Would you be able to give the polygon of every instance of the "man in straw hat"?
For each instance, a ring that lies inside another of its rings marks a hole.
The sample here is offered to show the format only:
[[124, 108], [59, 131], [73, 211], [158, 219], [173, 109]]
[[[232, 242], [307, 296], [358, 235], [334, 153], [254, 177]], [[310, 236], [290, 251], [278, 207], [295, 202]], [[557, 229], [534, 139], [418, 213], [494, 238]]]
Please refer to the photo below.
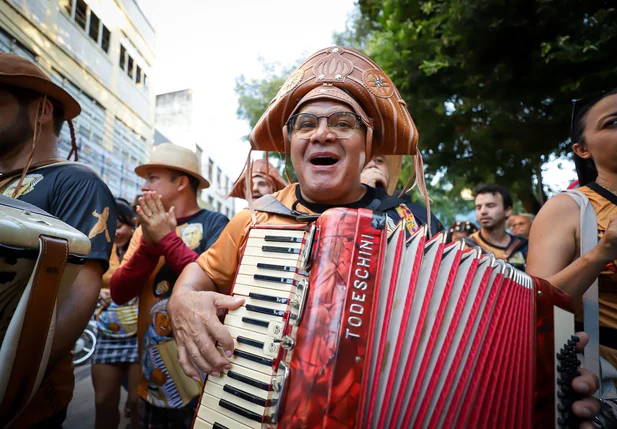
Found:
[[79, 230], [90, 238], [91, 250], [88, 260], [67, 292], [58, 303], [55, 333], [47, 371], [40, 387], [12, 427], [29, 427], [33, 425], [48, 428], [60, 427], [66, 415], [67, 407], [72, 397], [74, 381], [71, 351], [94, 311], [101, 284], [102, 275], [107, 269], [116, 227], [116, 210], [115, 201], [107, 186], [89, 166], [58, 159], [58, 137], [65, 120], [69, 123], [75, 154], [76, 149], [71, 121], [81, 112], [80, 106], [66, 91], [54, 84], [36, 64], [14, 54], [0, 53], [0, 194], [28, 202], [39, 207]]
[[252, 198], [256, 200], [264, 195], [271, 194], [285, 188], [287, 184], [280, 175], [277, 169], [272, 166], [267, 160], [257, 159], [252, 162], [250, 171], [251, 181], [250, 187], [246, 186], [246, 167], [240, 176], [235, 182], [231, 191], [227, 197], [232, 197], [246, 199], [246, 190], [250, 189]]
[[142, 366], [139, 387], [140, 402], [139, 407], [140, 427], [145, 428], [190, 428], [196, 405], [194, 401], [200, 392], [199, 382], [188, 377], [178, 369], [176, 347], [166, 307], [177, 278], [187, 264], [192, 263], [216, 241], [228, 221], [224, 215], [199, 208], [197, 200], [199, 190], [209, 187], [208, 181], [201, 175], [197, 155], [191, 150], [167, 143], [155, 147], [150, 160], [145, 164], [136, 167], [135, 172], [145, 179], [137, 211], [141, 226], [135, 231], [121, 266], [113, 275], [110, 284], [112, 298], [117, 304], [122, 304], [139, 295], [139, 310], [138, 333], [140, 344]]
[[[217, 312], [240, 307], [245, 300], [229, 295], [250, 224], [295, 224], [333, 207], [364, 208], [385, 212], [389, 219], [389, 233], [394, 228], [405, 228], [408, 235], [419, 229], [419, 217], [410, 210], [404, 210], [404, 217], [395, 209], [405, 205], [398, 198], [389, 196], [384, 190], [361, 184], [361, 171], [374, 155], [415, 155], [416, 182], [420, 191], [427, 198], [420, 157], [417, 153], [417, 131], [403, 101], [394, 85], [382, 69], [360, 52], [343, 47], [331, 47], [314, 53], [290, 76], [253, 130], [249, 138], [253, 149], [283, 152], [290, 155], [299, 183], [288, 186], [271, 197], [263, 197], [249, 210], [241, 211], [231, 220], [218, 241], [193, 264], [189, 264], [178, 280], [168, 307], [178, 345], [179, 362], [186, 373], [198, 377], [197, 367], [215, 377], [231, 366], [227, 358], [233, 355], [234, 341], [228, 331], [219, 321]], [[435, 234], [438, 221], [429, 217], [430, 229]], [[222, 349], [223, 355], [217, 351], [216, 342]]]

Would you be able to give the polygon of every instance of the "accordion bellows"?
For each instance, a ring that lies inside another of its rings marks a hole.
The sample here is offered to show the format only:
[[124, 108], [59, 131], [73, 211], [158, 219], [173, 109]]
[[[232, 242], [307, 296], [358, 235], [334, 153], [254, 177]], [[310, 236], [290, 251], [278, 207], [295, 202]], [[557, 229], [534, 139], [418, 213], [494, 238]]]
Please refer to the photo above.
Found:
[[285, 145], [283, 127], [298, 103], [309, 91], [321, 86], [334, 86], [346, 91], [359, 102], [374, 124], [372, 150], [374, 154], [387, 155], [416, 155], [418, 136], [417, 130], [405, 103], [394, 84], [382, 69], [364, 54], [350, 48], [336, 46], [320, 50], [312, 55], [290, 75], [249, 135], [249, 140], [254, 150], [285, 152], [290, 149]]
[[245, 299], [243, 307], [229, 311], [224, 321], [237, 346], [231, 359], [232, 368], [220, 377], [207, 378], [193, 428], [261, 429], [267, 427], [292, 428], [523, 428], [568, 426], [572, 421], [570, 384], [577, 371], [572, 303], [569, 297], [543, 280], [533, 278], [476, 249], [465, 249], [462, 242], [446, 244], [444, 233], [427, 240], [424, 228], [409, 238], [401, 227], [386, 240], [385, 215], [366, 210], [330, 209], [305, 231], [299, 227], [258, 226], [251, 228], [232, 293]]

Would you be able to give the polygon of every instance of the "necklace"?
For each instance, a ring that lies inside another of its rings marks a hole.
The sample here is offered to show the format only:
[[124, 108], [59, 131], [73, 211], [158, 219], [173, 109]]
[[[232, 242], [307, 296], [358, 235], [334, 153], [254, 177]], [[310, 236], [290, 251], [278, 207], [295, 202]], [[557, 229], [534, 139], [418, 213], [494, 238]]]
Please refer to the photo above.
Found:
[[595, 183], [599, 185], [602, 188], [608, 191], [614, 195], [617, 195], [617, 191], [616, 191], [605, 186], [604, 186], [596, 181]]

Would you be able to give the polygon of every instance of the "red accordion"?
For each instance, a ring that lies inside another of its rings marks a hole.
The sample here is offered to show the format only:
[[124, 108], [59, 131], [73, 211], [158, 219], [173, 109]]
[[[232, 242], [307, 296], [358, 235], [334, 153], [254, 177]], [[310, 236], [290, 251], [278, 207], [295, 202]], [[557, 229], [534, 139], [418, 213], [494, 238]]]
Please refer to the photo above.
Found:
[[331, 209], [308, 227], [258, 226], [251, 228], [232, 292], [246, 299], [243, 306], [226, 314], [225, 323], [236, 343], [231, 369], [220, 376], [207, 378], [193, 428], [431, 428], [435, 427], [518, 428], [567, 426], [572, 422], [570, 385], [580, 363], [576, 360], [573, 307], [570, 298], [543, 280], [535, 279], [476, 249], [465, 249], [461, 242], [446, 244], [443, 233], [428, 240], [424, 228], [407, 238], [402, 224], [386, 239], [386, 216], [366, 210]]

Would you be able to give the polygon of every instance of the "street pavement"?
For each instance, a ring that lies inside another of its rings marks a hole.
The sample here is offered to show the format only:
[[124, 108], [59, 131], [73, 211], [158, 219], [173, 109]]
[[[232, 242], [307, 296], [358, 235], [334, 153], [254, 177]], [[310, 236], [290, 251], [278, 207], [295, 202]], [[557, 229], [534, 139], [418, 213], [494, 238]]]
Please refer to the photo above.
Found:
[[[91, 366], [88, 364], [76, 367], [74, 372], [76, 383], [72, 401], [69, 405], [68, 410], [67, 417], [63, 425], [63, 429], [85, 429], [94, 428], [95, 416], [95, 405], [94, 392], [91, 377]], [[119, 407], [121, 411], [121, 419], [119, 429], [124, 429], [130, 426], [130, 420], [124, 417], [124, 412], [123, 412], [127, 397], [126, 391], [121, 388], [121, 397]]]

